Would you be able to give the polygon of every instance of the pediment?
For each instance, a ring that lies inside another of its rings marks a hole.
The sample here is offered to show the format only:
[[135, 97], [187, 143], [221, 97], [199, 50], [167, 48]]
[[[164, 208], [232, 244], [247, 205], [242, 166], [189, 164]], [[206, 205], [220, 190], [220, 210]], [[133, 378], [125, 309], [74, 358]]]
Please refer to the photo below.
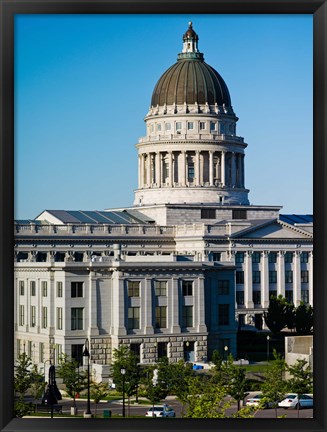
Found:
[[298, 228], [280, 221], [275, 220], [270, 223], [263, 225], [265, 226], [254, 227], [244, 230], [241, 232], [236, 233], [233, 237], [239, 238], [256, 239], [308, 239], [313, 237], [311, 233]]

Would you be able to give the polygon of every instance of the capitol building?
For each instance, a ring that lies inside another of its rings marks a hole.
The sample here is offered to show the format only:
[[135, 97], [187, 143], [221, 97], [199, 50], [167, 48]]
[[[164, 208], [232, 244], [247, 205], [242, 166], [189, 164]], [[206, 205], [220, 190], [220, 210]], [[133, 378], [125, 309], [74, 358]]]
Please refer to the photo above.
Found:
[[198, 46], [198, 36], [190, 22], [177, 61], [159, 79], [153, 91], [150, 107], [145, 117], [146, 134], [137, 142], [138, 184], [133, 205], [124, 208], [99, 210], [45, 210], [32, 220], [15, 220], [15, 356], [25, 351], [35, 363], [43, 364], [48, 358], [57, 364], [61, 353], [65, 353], [81, 362], [85, 338], [89, 339], [92, 365], [104, 378], [112, 361], [113, 350], [123, 344], [136, 353], [141, 364], [153, 363], [165, 355], [172, 362], [182, 360], [197, 362], [209, 361], [215, 349], [223, 354], [225, 346], [236, 358], [237, 354], [237, 330], [249, 325], [261, 330], [265, 328], [263, 316], [271, 295], [282, 295], [296, 306], [303, 302], [313, 305], [313, 215], [288, 215], [280, 213], [282, 206], [250, 205], [246, 184], [245, 159], [247, 144], [237, 133], [237, 120], [227, 85], [218, 72], [206, 62]]

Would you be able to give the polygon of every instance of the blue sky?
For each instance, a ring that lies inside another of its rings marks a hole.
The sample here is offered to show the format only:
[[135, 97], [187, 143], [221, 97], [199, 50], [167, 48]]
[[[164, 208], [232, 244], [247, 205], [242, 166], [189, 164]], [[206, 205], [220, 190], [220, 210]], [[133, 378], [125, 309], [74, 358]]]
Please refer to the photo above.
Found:
[[182, 48], [182, 36], [190, 19], [199, 37], [199, 47], [207, 62], [220, 73], [229, 87], [234, 111], [239, 118], [237, 134], [244, 137], [248, 144], [245, 161], [246, 187], [250, 189], [249, 199], [251, 204], [283, 206], [282, 213], [312, 213], [312, 114], [312, 33], [313, 23], [311, 15], [18, 15], [15, 19], [15, 219], [35, 218], [43, 209], [98, 210], [132, 205], [137, 181], [137, 153], [135, 148], [138, 138], [145, 135], [144, 117], [147, 113], [155, 84], [165, 70], [173, 64]]

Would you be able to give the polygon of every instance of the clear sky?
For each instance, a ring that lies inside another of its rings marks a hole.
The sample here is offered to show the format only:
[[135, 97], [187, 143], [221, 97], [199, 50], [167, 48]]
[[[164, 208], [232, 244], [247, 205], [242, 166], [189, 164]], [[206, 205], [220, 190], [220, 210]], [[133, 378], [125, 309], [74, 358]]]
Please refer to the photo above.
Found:
[[313, 20], [311, 15], [18, 15], [15, 19], [15, 219], [34, 218], [45, 209], [98, 210], [132, 205], [137, 181], [137, 154], [135, 145], [140, 137], [145, 135], [144, 117], [148, 111], [153, 89], [163, 72], [175, 62], [182, 49], [182, 36], [191, 20], [199, 38], [199, 50], [204, 53], [205, 61], [220, 73], [229, 87], [234, 111], [239, 118], [237, 134], [244, 137], [248, 144], [245, 161], [245, 184], [250, 190], [250, 204], [283, 206], [282, 213], [312, 213], [312, 154], [313, 150], [312, 67]]

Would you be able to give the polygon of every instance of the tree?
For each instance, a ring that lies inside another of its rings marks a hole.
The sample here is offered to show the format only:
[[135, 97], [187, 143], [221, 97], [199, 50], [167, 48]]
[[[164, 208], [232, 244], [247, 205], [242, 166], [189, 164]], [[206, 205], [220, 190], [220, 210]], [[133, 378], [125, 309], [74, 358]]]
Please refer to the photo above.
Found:
[[227, 380], [226, 384], [228, 392], [233, 398], [237, 401], [238, 411], [240, 410], [240, 401], [244, 399], [245, 395], [246, 380], [246, 376], [245, 369], [233, 364], [234, 360], [232, 355], [230, 354], [227, 361], [225, 365], [225, 369], [226, 369], [225, 373]]
[[[308, 393], [313, 393], [313, 374], [310, 367], [309, 363], [304, 359], [298, 359], [295, 364], [296, 365], [291, 366], [287, 366], [287, 369], [291, 376], [287, 383], [289, 387], [292, 391], [298, 395], [298, 399], [302, 395]], [[298, 402], [297, 407], [298, 412], [297, 414], [299, 418], [299, 411], [300, 405]]]
[[304, 302], [301, 302], [299, 306], [296, 308], [295, 317], [295, 323], [296, 331], [298, 335], [307, 335], [312, 333], [313, 325], [313, 309], [311, 305], [306, 306]]
[[73, 405], [76, 409], [76, 395], [82, 391], [87, 388], [87, 381], [86, 372], [80, 372], [78, 362], [74, 359], [69, 358], [67, 354], [62, 354], [59, 365], [57, 370], [58, 376], [62, 378], [64, 383], [66, 387], [67, 394], [73, 399]]
[[266, 325], [273, 334], [277, 335], [286, 325], [286, 307], [287, 303], [285, 298], [281, 295], [277, 296], [279, 297], [271, 296], [267, 312], [264, 313], [264, 317]]
[[37, 400], [41, 398], [44, 393], [45, 387], [46, 387], [46, 383], [43, 375], [39, 373], [37, 366], [38, 365], [33, 365], [32, 371], [31, 372], [32, 378], [32, 382], [30, 388], [33, 396], [36, 401], [35, 407], [37, 408]]
[[295, 327], [295, 316], [296, 310], [293, 304], [287, 303], [286, 302], [285, 309], [285, 322], [286, 326], [289, 330], [293, 330]]
[[25, 396], [33, 381], [33, 376], [31, 370], [32, 362], [30, 356], [29, 358], [25, 352], [18, 356], [17, 360], [17, 364], [15, 367], [14, 384], [14, 388], [16, 395], [18, 392], [18, 398], [15, 403], [15, 417], [22, 417], [31, 413], [32, 411], [32, 404], [25, 404]]
[[107, 397], [109, 392], [108, 385], [107, 383], [99, 382], [101, 383], [92, 382], [91, 387], [91, 392], [95, 405], [95, 413], [94, 417], [96, 417], [97, 413], [97, 406], [100, 402], [103, 399]]
[[274, 349], [273, 354], [275, 360], [269, 368], [265, 374], [265, 380], [261, 387], [262, 392], [263, 396], [263, 404], [268, 404], [275, 408], [275, 416], [277, 419], [277, 412], [278, 402], [284, 397], [286, 389], [286, 384], [283, 378], [286, 367], [285, 361], [279, 353]]

